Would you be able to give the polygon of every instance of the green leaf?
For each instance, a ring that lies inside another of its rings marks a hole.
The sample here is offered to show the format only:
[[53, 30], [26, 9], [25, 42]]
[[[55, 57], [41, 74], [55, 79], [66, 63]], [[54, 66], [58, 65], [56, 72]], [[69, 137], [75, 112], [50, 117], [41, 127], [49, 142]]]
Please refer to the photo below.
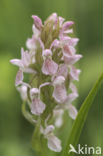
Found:
[[72, 129], [68, 140], [66, 146], [63, 151], [62, 156], [72, 156], [74, 155], [73, 151], [72, 153], [68, 153], [68, 152], [70, 148], [70, 144], [73, 145], [73, 146], [75, 149], [78, 142], [82, 129], [88, 114], [89, 110], [94, 99], [97, 93], [97, 92], [101, 85], [103, 80], [103, 72], [97, 81], [87, 97], [86, 98], [80, 109], [80, 111], [78, 113], [76, 120], [74, 121]]

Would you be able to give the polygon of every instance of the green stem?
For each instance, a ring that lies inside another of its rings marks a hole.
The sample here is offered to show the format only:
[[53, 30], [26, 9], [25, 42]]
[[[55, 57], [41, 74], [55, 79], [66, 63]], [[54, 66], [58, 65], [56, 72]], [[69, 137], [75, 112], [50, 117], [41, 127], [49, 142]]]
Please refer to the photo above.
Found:
[[33, 117], [32, 116], [26, 109], [26, 102], [24, 101], [22, 105], [22, 113], [25, 118], [33, 125], [34, 125]]
[[32, 140], [32, 147], [35, 151], [39, 152], [43, 152], [42, 151], [41, 136], [40, 131], [41, 120], [39, 117], [35, 128], [33, 133]]

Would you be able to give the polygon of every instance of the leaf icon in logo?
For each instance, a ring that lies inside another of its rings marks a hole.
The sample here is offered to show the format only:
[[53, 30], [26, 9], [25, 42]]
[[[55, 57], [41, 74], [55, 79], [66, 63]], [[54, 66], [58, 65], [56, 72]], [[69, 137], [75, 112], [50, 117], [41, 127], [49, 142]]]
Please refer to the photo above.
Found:
[[73, 146], [72, 144], [68, 145], [70, 146], [69, 154], [71, 152], [77, 153], [77, 152]]

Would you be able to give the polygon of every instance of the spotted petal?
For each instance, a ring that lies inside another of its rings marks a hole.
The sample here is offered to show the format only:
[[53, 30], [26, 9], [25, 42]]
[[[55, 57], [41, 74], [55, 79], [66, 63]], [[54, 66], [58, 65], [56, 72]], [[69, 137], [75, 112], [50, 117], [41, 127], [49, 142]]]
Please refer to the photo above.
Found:
[[72, 66], [70, 69], [70, 75], [72, 80], [75, 80], [79, 81], [79, 75], [81, 71], [80, 70], [75, 68], [75, 67]]
[[57, 72], [58, 66], [52, 59], [47, 58], [44, 62], [42, 68], [42, 72], [46, 75], [53, 75]]
[[82, 55], [73, 55], [71, 56], [64, 54], [64, 60], [66, 64], [71, 65], [75, 63], [79, 60], [80, 60], [81, 57], [82, 59]]
[[54, 87], [53, 96], [56, 101], [60, 103], [62, 103], [66, 100], [67, 96], [66, 88], [65, 88], [64, 84], [60, 85], [57, 85]]
[[48, 136], [48, 148], [52, 150], [52, 151], [59, 152], [62, 150], [61, 143], [61, 142], [57, 137], [52, 134], [53, 135]]
[[33, 20], [34, 18], [34, 23], [37, 29], [41, 30], [42, 26], [42, 22], [40, 18], [38, 16], [32, 15]]
[[75, 23], [72, 21], [68, 21], [64, 23], [62, 27], [63, 30], [67, 30]]
[[23, 79], [24, 77], [23, 78], [23, 74], [22, 70], [19, 70], [17, 73], [15, 83], [16, 87], [17, 86], [21, 84], [22, 84]]
[[74, 106], [70, 104], [68, 108], [70, 118], [71, 117], [74, 121], [76, 117], [78, 112], [77, 111], [77, 110]]
[[65, 45], [63, 48], [63, 51], [64, 55], [71, 56], [75, 54], [76, 52], [75, 48], [72, 46]]
[[23, 47], [21, 50], [21, 56], [22, 62], [24, 66], [24, 67], [28, 67], [30, 65], [31, 61], [31, 56], [29, 52], [28, 51], [24, 51]]
[[22, 68], [23, 66], [23, 64], [21, 60], [19, 59], [14, 59], [10, 60], [10, 62], [11, 63], [17, 66]]
[[32, 114], [38, 115], [42, 114], [45, 109], [45, 105], [39, 98], [35, 98], [32, 100], [31, 109]]
[[68, 74], [68, 69], [66, 64], [60, 64], [57, 72], [57, 76], [64, 76], [64, 78], [66, 78]]
[[44, 131], [44, 135], [48, 136], [49, 135], [52, 133], [53, 133], [54, 128], [55, 129], [53, 125], [48, 125]]

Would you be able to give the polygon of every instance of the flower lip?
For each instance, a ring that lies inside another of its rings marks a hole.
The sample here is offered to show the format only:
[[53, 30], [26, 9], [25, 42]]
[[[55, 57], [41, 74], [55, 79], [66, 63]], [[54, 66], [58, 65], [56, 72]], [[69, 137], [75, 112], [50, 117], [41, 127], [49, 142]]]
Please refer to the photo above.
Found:
[[45, 109], [46, 106], [45, 105], [39, 98], [34, 98], [32, 99], [31, 110], [32, 114], [38, 115], [42, 114]]
[[61, 152], [62, 149], [61, 144], [61, 140], [60, 140], [53, 134], [49, 136], [48, 139], [48, 148], [49, 148], [53, 151], [57, 152]]
[[43, 129], [41, 126], [41, 130], [45, 137], [46, 139], [47, 137], [48, 143], [48, 148], [52, 150], [52, 151], [59, 152], [62, 150], [61, 144], [61, 140], [58, 139], [53, 133], [54, 129], [54, 125], [49, 125], [45, 128], [47, 129]]
[[51, 58], [46, 58], [44, 61], [42, 68], [42, 72], [46, 75], [54, 75], [57, 71], [58, 67], [58, 63], [57, 65]]

